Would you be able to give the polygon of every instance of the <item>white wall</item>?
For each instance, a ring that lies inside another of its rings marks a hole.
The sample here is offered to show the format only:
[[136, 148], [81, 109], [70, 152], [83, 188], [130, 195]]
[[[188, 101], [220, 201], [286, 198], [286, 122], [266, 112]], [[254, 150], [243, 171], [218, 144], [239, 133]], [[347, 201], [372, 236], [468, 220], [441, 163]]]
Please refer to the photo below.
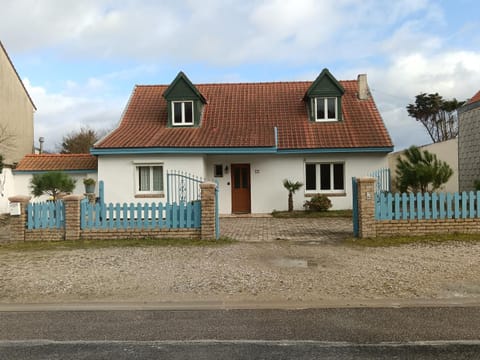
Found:
[[139, 162], [143, 162], [162, 163], [164, 168], [164, 184], [166, 184], [166, 171], [173, 170], [184, 171], [195, 176], [205, 177], [205, 160], [204, 155], [144, 155], [132, 156], [110, 155], [103, 155], [98, 157], [98, 179], [104, 181], [104, 186], [105, 202], [119, 203], [163, 201], [167, 198], [157, 199], [159, 198], [135, 198], [135, 169]]
[[[438, 159], [446, 162], [452, 169], [453, 173], [448, 182], [441, 187], [440, 191], [451, 192], [455, 192], [459, 191], [458, 176], [458, 138], [452, 139], [437, 143], [430, 144], [418, 147], [421, 151], [426, 150], [431, 153], [436, 155]], [[395, 190], [396, 170], [398, 160], [405, 150], [395, 152], [388, 155], [388, 165], [390, 169], [393, 187]]]
[[[230, 170], [232, 163], [250, 163], [251, 177], [251, 213], [269, 213], [273, 210], [287, 210], [287, 203], [288, 193], [282, 183], [285, 178], [293, 181], [299, 181], [305, 184], [305, 162], [345, 162], [345, 182], [346, 192], [345, 196], [328, 196], [332, 202], [332, 209], [348, 209], [352, 208], [351, 189], [351, 177], [364, 177], [370, 172], [387, 166], [387, 156], [383, 154], [342, 154], [296, 155], [252, 155], [208, 156], [206, 178], [213, 178], [214, 164], [222, 164], [224, 169], [227, 164]], [[220, 206], [219, 210], [221, 214], [231, 214], [231, 176], [230, 171], [221, 178], [215, 178], [219, 181], [220, 189], [219, 198]], [[294, 196], [294, 209], [303, 209], [303, 203], [311, 197], [305, 197], [305, 187], [302, 187]]]
[[[252, 213], [269, 213], [273, 210], [286, 210], [288, 193], [282, 183], [284, 179], [305, 183], [305, 162], [345, 162], [345, 180], [346, 194], [342, 196], [329, 196], [333, 205], [332, 209], [348, 209], [352, 208], [351, 189], [351, 180], [353, 176], [362, 177], [373, 171], [387, 166], [387, 156], [383, 154], [346, 154], [292, 155], [196, 155], [140, 155], [136, 156], [106, 155], [98, 156], [98, 179], [105, 182], [105, 199], [107, 203], [166, 201], [166, 198], [135, 198], [135, 168], [139, 162], [163, 163], [164, 169], [164, 174], [169, 170], [178, 170], [209, 179], [214, 179], [214, 164], [222, 164], [223, 169], [227, 164], [230, 170], [232, 163], [250, 163], [251, 175], [251, 207]], [[220, 206], [219, 210], [221, 214], [231, 214], [231, 175], [230, 171], [221, 178], [216, 178], [220, 185], [219, 200]], [[303, 186], [294, 196], [294, 209], [303, 209], [303, 203], [311, 197], [305, 197], [305, 190]]]
[[15, 195], [14, 177], [10, 168], [4, 168], [0, 175], [0, 214], [9, 212], [9, 204], [8, 197]]
[[[33, 175], [28, 173], [14, 173], [14, 188], [13, 193], [8, 196], [19, 195], [23, 195], [32, 196], [32, 202], [39, 202], [48, 200], [50, 196], [44, 195], [39, 197], [35, 197], [31, 194], [30, 183]], [[97, 179], [97, 173], [71, 173], [65, 172], [70, 176], [76, 181], [75, 187], [72, 193], [73, 194], [83, 195], [85, 192], [85, 188], [83, 183], [83, 179], [88, 177], [89, 178]], [[97, 182], [95, 191], [98, 195], [98, 184]]]

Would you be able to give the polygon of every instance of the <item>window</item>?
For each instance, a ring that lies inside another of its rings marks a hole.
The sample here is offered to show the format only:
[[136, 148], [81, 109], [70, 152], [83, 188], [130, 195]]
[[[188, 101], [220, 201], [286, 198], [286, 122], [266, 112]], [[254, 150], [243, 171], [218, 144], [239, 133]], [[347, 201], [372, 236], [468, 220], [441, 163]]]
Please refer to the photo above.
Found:
[[163, 192], [164, 188], [163, 183], [163, 165], [143, 165], [136, 167], [136, 193], [159, 193]]
[[345, 192], [344, 179], [344, 163], [305, 163], [305, 186], [306, 192]]
[[172, 113], [173, 125], [194, 125], [193, 108], [193, 101], [172, 101]]
[[337, 97], [316, 97], [315, 100], [315, 121], [329, 121], [338, 120], [337, 111]]
[[223, 177], [223, 165], [219, 164], [215, 164], [217, 165], [214, 165], [214, 177]]

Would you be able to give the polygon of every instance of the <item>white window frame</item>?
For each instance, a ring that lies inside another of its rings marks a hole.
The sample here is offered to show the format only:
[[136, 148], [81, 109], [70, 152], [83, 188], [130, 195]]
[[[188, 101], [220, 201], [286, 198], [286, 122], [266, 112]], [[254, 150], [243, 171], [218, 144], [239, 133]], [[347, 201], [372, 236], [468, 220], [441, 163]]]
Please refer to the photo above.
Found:
[[[194, 106], [194, 101], [172, 101], [171, 105], [172, 121], [172, 126], [193, 126], [195, 121]], [[185, 119], [185, 104], [187, 103], [191, 103], [192, 105], [192, 121], [190, 122], [186, 122]], [[180, 103], [181, 105], [181, 122], [179, 123], [175, 123], [175, 104], [177, 104]]]
[[[315, 121], [317, 122], [321, 122], [338, 121], [338, 98], [336, 97], [315, 97], [314, 102], [314, 113]], [[334, 105], [335, 113], [335, 117], [333, 118], [328, 118], [328, 99], [334, 99], [335, 103]], [[322, 104], [324, 111], [325, 118], [318, 118], [317, 115], [318, 114], [317, 109], [319, 105], [319, 103], [324, 103]]]
[[[324, 162], [310, 161], [306, 161], [304, 164], [305, 191], [306, 195], [307, 194], [328, 193], [333, 194], [343, 194], [346, 192], [345, 173], [345, 162]], [[315, 165], [315, 172], [316, 178], [315, 185], [315, 189], [306, 189], [306, 168], [309, 163]], [[321, 189], [321, 175], [320, 171], [321, 165], [330, 165], [330, 189]], [[334, 189], [334, 165], [337, 164], [343, 165], [343, 189]]]
[[[163, 195], [165, 190], [165, 168], [163, 163], [152, 163], [150, 162], [146, 163], [134, 162], [134, 178], [135, 176], [134, 184], [135, 188], [134, 195]], [[140, 176], [139, 172], [141, 167], [149, 167], [149, 184], [150, 186], [148, 190], [140, 190]], [[153, 174], [153, 167], [162, 167], [162, 190], [153, 190], [154, 183]]]

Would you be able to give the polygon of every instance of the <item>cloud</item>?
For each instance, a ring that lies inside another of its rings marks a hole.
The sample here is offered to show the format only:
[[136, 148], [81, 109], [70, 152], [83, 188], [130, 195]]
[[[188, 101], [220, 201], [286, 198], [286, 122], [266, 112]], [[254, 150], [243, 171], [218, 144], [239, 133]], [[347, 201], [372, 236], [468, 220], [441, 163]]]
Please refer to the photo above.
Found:
[[[32, 85], [27, 77], [23, 81], [30, 95], [34, 99], [38, 110], [35, 116], [34, 124], [35, 126], [35, 143], [39, 137], [45, 137], [45, 149], [52, 152], [57, 151], [63, 137], [68, 134], [79, 130], [83, 127], [87, 126], [93, 129], [101, 131], [112, 128], [117, 125], [125, 102], [125, 99], [100, 99], [93, 97], [85, 97], [69, 95], [64, 93], [51, 93], [44, 87]], [[81, 87], [81, 85], [75, 84], [74, 87]], [[87, 83], [85, 86], [87, 88], [91, 85]]]
[[[2, 10], [4, 20], [0, 25], [0, 33], [5, 33], [10, 48], [16, 51], [40, 48], [53, 48], [69, 57], [108, 58], [126, 57], [151, 61], [158, 59], [170, 61], [203, 62], [216, 65], [227, 66], [265, 61], [306, 63], [317, 62], [328, 62], [348, 56], [350, 60], [370, 56], [377, 51], [384, 36], [404, 23], [409, 16], [415, 16], [417, 27], [420, 23], [425, 28], [440, 17], [431, 15], [437, 8], [428, 1], [408, 0], [391, 2], [340, 0], [335, 2], [308, 0], [294, 0], [234, 1], [214, 0], [204, 1], [200, 7], [196, 1], [142, 1], [84, 0], [80, 2], [66, 2], [62, 0], [45, 0], [40, 3], [35, 0], [9, 0]], [[406, 23], [404, 33], [410, 27]], [[397, 36], [402, 37], [401, 31]]]
[[404, 148], [412, 144], [425, 144], [431, 142], [423, 128], [412, 118], [408, 117], [405, 107], [410, 103], [414, 103], [416, 94], [424, 93], [438, 93], [447, 99], [456, 98], [461, 101], [468, 99], [476, 93], [480, 87], [480, 70], [477, 66], [480, 62], [480, 52], [466, 51], [452, 51], [433, 55], [417, 53], [391, 59], [385, 67], [373, 67], [368, 70], [369, 82], [380, 111], [392, 136], [397, 149]]
[[[479, 20], [471, 16], [466, 23], [458, 23], [459, 8], [470, 8], [462, 1], [462, 7], [428, 0], [400, 0], [396, 1], [356, 0], [317, 1], [313, 0], [204, 0], [201, 5], [196, 0], [142, 0], [83, 0], [79, 2], [67, 2], [63, 0], [6, 0], [2, 5], [0, 33], [8, 51], [45, 62], [39, 52], [48, 53], [56, 62], [75, 63], [64, 71], [69, 78], [42, 80], [31, 86], [30, 92], [39, 109], [35, 120], [37, 131], [48, 139], [49, 128], [54, 137], [61, 138], [50, 126], [62, 133], [86, 123], [117, 123], [133, 84], [141, 82], [155, 83], [167, 71], [166, 78], [172, 80], [177, 71], [189, 68], [197, 72], [195, 76], [206, 82], [218, 80], [238, 81], [313, 79], [325, 66], [339, 79], [354, 79], [358, 73], [367, 73], [375, 98], [396, 145], [399, 149], [414, 142], [422, 144], [430, 141], [415, 121], [407, 116], [405, 108], [421, 92], [438, 92], [446, 98], [455, 97], [462, 100], [471, 96], [478, 90], [480, 81], [480, 53], [477, 46], [480, 42], [475, 30]], [[95, 66], [100, 61], [104, 68], [94, 73], [75, 71], [79, 65]], [[53, 90], [53, 84], [61, 87]]]

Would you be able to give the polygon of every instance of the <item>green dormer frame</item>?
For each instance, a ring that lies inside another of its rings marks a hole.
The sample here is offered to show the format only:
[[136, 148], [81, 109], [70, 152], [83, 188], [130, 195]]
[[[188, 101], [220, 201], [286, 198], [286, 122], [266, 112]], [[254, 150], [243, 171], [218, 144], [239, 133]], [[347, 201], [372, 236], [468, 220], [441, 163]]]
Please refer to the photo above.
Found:
[[168, 123], [168, 127], [198, 127], [200, 124], [203, 107], [207, 102], [205, 98], [198, 90], [183, 72], [179, 72], [173, 81], [163, 94], [163, 97], [167, 100]]
[[309, 120], [314, 122], [342, 121], [342, 97], [345, 92], [344, 88], [325, 67], [308, 89], [304, 97], [304, 100], [307, 104]]

